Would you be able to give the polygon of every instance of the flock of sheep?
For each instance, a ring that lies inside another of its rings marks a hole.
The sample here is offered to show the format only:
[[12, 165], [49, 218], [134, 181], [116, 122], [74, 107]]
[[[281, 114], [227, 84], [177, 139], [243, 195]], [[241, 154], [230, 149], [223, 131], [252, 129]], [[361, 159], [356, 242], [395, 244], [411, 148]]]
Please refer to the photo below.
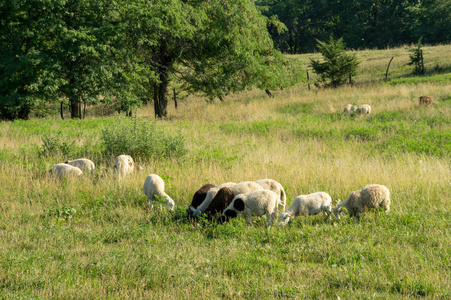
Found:
[[[285, 211], [280, 214], [279, 220], [282, 225], [287, 224], [290, 220], [302, 215], [307, 219], [309, 215], [315, 215], [323, 212], [329, 218], [332, 212], [339, 219], [345, 210], [352, 216], [359, 218], [360, 214], [372, 208], [383, 208], [387, 213], [390, 208], [390, 192], [386, 186], [376, 184], [368, 185], [356, 191], [351, 192], [348, 198], [332, 209], [332, 200], [330, 195], [324, 192], [318, 192], [306, 195], [297, 196], [289, 207], [285, 210], [287, 200], [284, 188], [280, 183], [272, 179], [260, 179], [262, 180], [240, 182], [240, 183], [229, 182], [216, 186], [207, 183], [194, 193], [192, 201], [187, 211], [188, 216], [197, 217], [203, 215], [212, 220], [216, 220], [221, 223], [225, 222], [232, 218], [240, 216], [246, 217], [252, 227], [252, 216], [266, 216], [265, 226], [269, 226], [272, 220], [276, 220], [279, 206]], [[175, 208], [175, 201], [165, 193], [163, 179], [154, 173], [146, 177], [143, 187], [143, 192], [147, 197], [150, 209], [153, 201], [164, 201], [169, 211]], [[74, 177], [82, 175], [84, 171], [88, 171], [92, 178], [95, 168], [94, 163], [86, 157], [57, 164], [51, 169], [56, 179], [63, 177]], [[140, 166], [135, 164], [131, 156], [127, 155], [120, 155], [115, 159], [114, 170], [119, 179], [136, 170], [143, 170]]]
[[[347, 104], [344, 108], [342, 114], [347, 115], [355, 115], [353, 114], [362, 115], [369, 115], [371, 112], [371, 106], [367, 104], [366, 104], [359, 106], [354, 105], [350, 104]], [[434, 105], [435, 103], [430, 96], [422, 96], [420, 97], [419, 98], [419, 106], [426, 105]]]

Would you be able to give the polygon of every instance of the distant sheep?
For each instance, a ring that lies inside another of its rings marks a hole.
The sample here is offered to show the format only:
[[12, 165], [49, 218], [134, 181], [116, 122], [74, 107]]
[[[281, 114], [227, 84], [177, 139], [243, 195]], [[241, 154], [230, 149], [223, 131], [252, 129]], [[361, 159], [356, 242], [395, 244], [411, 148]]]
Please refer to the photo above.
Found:
[[142, 167], [136, 165], [132, 157], [128, 155], [120, 155], [115, 159], [114, 164], [114, 170], [116, 174], [117, 174], [119, 178], [122, 178], [131, 173], [137, 170], [142, 170]]
[[283, 213], [279, 217], [279, 221], [284, 225], [288, 223], [292, 216], [294, 220], [297, 216], [304, 215], [307, 221], [309, 215], [315, 215], [323, 211], [329, 217], [331, 214], [331, 206], [332, 200], [329, 194], [322, 192], [319, 192], [306, 195], [301, 195], [295, 198], [289, 208]]
[[369, 115], [371, 112], [371, 106], [367, 104], [366, 104], [359, 106], [356, 110], [357, 114], [362, 115]]
[[71, 160], [64, 162], [67, 164], [77, 167], [81, 170], [84, 171], [88, 170], [92, 178], [94, 175], [95, 167], [94, 163], [90, 160], [86, 158], [81, 158], [79, 159]]
[[427, 96], [422, 96], [420, 97], [419, 98], [419, 104], [420, 106], [425, 105], [433, 105], [435, 104], [431, 97]]
[[57, 180], [63, 177], [68, 177], [66, 178], [73, 177], [77, 177], [82, 175], [83, 173], [79, 168], [65, 163], [59, 163], [54, 165], [51, 172], [55, 177]]
[[143, 187], [143, 192], [147, 197], [150, 209], [152, 206], [152, 200], [158, 200], [158, 198], [166, 200], [166, 203], [168, 210], [174, 210], [175, 202], [165, 193], [164, 188], [164, 183], [163, 179], [159, 176], [155, 174], [151, 174], [146, 177]]
[[285, 210], [286, 202], [286, 195], [285, 191], [283, 187], [280, 183], [275, 180], [271, 179], [262, 179], [260, 180], [256, 180], [255, 182], [261, 185], [264, 189], [273, 191], [274, 192], [279, 195], [279, 205], [282, 206], [283, 210]]
[[191, 204], [188, 209], [187, 212], [189, 214], [195, 211], [198, 206], [205, 200], [207, 193], [210, 189], [214, 187], [214, 185], [212, 184], [204, 184], [201, 188], [194, 193]]
[[213, 199], [208, 207], [203, 213], [207, 215], [210, 219], [214, 217], [218, 214], [222, 214], [222, 213], [230, 204], [233, 200], [235, 196], [232, 189], [229, 187], [225, 187], [221, 188]]
[[355, 110], [356, 112], [357, 106], [350, 104], [348, 104], [348, 106], [347, 104], [343, 110], [342, 114], [347, 115], [349, 115], [352, 114]]
[[346, 200], [336, 206], [333, 210], [334, 215], [338, 218], [340, 218], [340, 216], [343, 212], [343, 208], [346, 208], [350, 215], [359, 218], [361, 213], [370, 208], [376, 208], [383, 207], [386, 213], [390, 210], [390, 193], [387, 187], [383, 185], [374, 184], [372, 185], [368, 185], [364, 187], [357, 191], [353, 191]]
[[240, 215], [246, 216], [251, 226], [253, 226], [252, 221], [252, 216], [262, 216], [266, 214], [266, 219], [265, 228], [269, 225], [272, 219], [276, 220], [277, 216], [277, 212], [278, 202], [279, 196], [275, 193], [269, 190], [259, 190], [244, 194], [240, 194], [235, 197], [232, 202], [224, 211], [220, 219], [222, 223], [227, 219], [236, 217]]

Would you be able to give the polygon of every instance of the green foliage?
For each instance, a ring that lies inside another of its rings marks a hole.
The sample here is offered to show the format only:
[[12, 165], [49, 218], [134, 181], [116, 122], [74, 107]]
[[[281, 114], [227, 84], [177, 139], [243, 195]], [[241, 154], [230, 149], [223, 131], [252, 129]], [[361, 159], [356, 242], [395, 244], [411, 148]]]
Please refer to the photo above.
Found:
[[114, 126], [110, 127], [104, 129], [101, 137], [105, 155], [109, 155], [116, 156], [122, 154], [126, 154], [143, 159], [156, 158], [162, 159], [166, 158], [183, 156], [186, 152], [184, 143], [184, 139], [180, 133], [176, 134], [170, 134], [159, 128], [155, 122], [151, 122], [134, 118], [135, 119], [122, 119], [119, 123]]
[[422, 75], [425, 73], [423, 57], [423, 53], [421, 41], [423, 39], [419, 38], [421, 39], [419, 40], [416, 48], [409, 48], [408, 50], [411, 54], [409, 55], [410, 61], [407, 65], [413, 65], [414, 69], [413, 70], [413, 74], [416, 75]]
[[70, 139], [66, 137], [60, 132], [54, 134], [47, 134], [42, 137], [42, 142], [43, 142], [42, 146], [38, 148], [38, 154], [46, 157], [55, 156], [70, 157], [77, 153], [77, 147], [74, 140]]
[[328, 43], [317, 40], [318, 44], [318, 49], [322, 55], [324, 61], [320, 62], [319, 60], [311, 59], [311, 63], [310, 65], [319, 76], [317, 85], [321, 85], [333, 87], [335, 88], [345, 83], [349, 78], [349, 76], [355, 75], [359, 63], [355, 55], [356, 54], [346, 54], [345, 45], [342, 38], [335, 40], [331, 36]]

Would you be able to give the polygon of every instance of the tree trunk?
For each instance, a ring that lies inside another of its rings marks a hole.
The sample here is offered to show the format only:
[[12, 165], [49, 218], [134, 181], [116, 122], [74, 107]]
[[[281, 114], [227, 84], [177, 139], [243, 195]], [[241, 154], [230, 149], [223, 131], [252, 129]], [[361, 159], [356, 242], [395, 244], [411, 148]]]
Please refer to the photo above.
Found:
[[168, 102], [167, 97], [167, 88], [169, 84], [169, 78], [166, 72], [161, 72], [160, 75], [160, 83], [156, 85], [155, 86], [154, 95], [154, 99], [155, 117], [157, 117], [162, 118], [167, 116], [167, 106]]
[[79, 97], [74, 96], [76, 97], [71, 97], [69, 100], [71, 116], [72, 119], [81, 118], [80, 112], [81, 110], [81, 105]]
[[63, 101], [61, 101], [60, 112], [60, 113], [62, 120], [64, 120], [63, 107]]

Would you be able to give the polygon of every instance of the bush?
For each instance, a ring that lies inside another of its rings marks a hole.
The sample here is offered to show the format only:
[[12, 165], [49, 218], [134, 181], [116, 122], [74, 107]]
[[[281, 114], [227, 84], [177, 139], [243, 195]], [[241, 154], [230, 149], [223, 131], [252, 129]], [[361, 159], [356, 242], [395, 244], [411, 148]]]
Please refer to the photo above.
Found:
[[116, 156], [122, 154], [127, 154], [133, 157], [148, 158], [158, 157], [159, 158], [175, 157], [184, 155], [186, 152], [184, 140], [180, 133], [173, 135], [167, 133], [157, 127], [155, 122], [150, 122], [145, 120], [133, 119], [122, 119], [120, 123], [114, 126], [104, 129], [102, 133], [102, 143], [104, 147], [104, 154]]

